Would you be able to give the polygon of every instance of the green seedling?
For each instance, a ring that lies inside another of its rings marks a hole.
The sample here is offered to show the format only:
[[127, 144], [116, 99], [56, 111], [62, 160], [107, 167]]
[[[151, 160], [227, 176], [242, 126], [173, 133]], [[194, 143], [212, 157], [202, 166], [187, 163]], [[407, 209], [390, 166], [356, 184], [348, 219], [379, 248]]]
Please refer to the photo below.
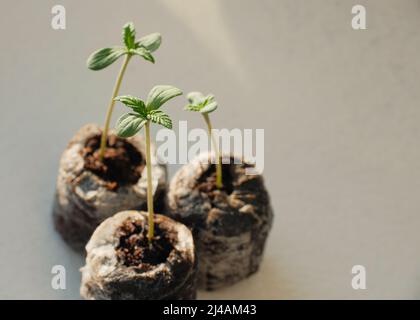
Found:
[[139, 132], [142, 127], [145, 126], [146, 152], [147, 182], [147, 196], [148, 218], [149, 229], [148, 230], [148, 239], [150, 244], [154, 236], [154, 218], [153, 197], [152, 182], [150, 132], [150, 122], [158, 124], [172, 130], [172, 122], [169, 115], [158, 109], [169, 100], [177, 96], [182, 95], [182, 91], [172, 86], [164, 85], [160, 85], [154, 87], [150, 92], [145, 102], [136, 97], [127, 95], [116, 97], [115, 100], [121, 102], [128, 107], [132, 109], [132, 111], [121, 116], [118, 120], [116, 126], [117, 135], [124, 138], [132, 136]]
[[133, 23], [129, 22], [123, 26], [123, 38], [124, 46], [116, 46], [108, 48], [103, 48], [96, 51], [91, 54], [87, 61], [88, 68], [95, 71], [103, 69], [110, 65], [123, 55], [124, 59], [113, 89], [112, 96], [106, 114], [104, 129], [102, 133], [99, 154], [99, 158], [102, 162], [105, 152], [110, 122], [115, 103], [115, 98], [118, 94], [128, 63], [133, 55], [142, 56], [146, 60], [153, 63], [155, 62], [154, 58], [151, 53], [157, 50], [161, 43], [161, 35], [158, 33], [153, 33], [143, 37], [136, 41], [136, 32]]
[[212, 132], [212, 125], [210, 119], [209, 114], [217, 109], [218, 105], [214, 99], [214, 95], [210, 94], [206, 96], [199, 92], [190, 92], [187, 97], [189, 104], [185, 106], [185, 110], [192, 111], [200, 112], [203, 116], [207, 126], [209, 134], [210, 135], [215, 152], [216, 160], [217, 158], [216, 167], [216, 186], [219, 190], [223, 187], [222, 178], [222, 163], [218, 146], [218, 144], [214, 135]]

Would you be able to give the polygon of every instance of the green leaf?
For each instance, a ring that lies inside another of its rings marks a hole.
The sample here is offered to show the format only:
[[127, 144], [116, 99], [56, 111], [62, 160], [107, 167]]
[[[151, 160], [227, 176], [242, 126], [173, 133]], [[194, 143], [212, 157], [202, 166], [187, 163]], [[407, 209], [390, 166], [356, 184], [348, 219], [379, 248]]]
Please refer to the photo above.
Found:
[[138, 55], [144, 58], [144, 59], [153, 63], [155, 62], [154, 58], [151, 54], [147, 49], [143, 48], [139, 47], [141, 48], [134, 49], [130, 49], [129, 51], [131, 55], [132, 54]]
[[116, 127], [116, 132], [119, 137], [124, 137], [122, 138], [130, 137], [136, 134], [144, 125], [147, 121], [147, 120], [140, 117], [139, 115], [131, 113], [128, 113], [123, 115], [117, 120]]
[[172, 129], [172, 122], [168, 114], [160, 110], [151, 110], [148, 114], [147, 118], [153, 122], [157, 124], [163, 125], [165, 127], [169, 129]]
[[136, 45], [135, 40], [135, 36], [136, 32], [134, 26], [135, 25], [131, 22], [127, 22], [123, 27], [123, 39], [126, 46], [129, 49], [135, 48]]
[[204, 105], [204, 107], [199, 110], [202, 113], [210, 113], [216, 110], [218, 106], [217, 102], [215, 101], [209, 103]]
[[154, 52], [155, 51], [160, 47], [161, 43], [161, 34], [159, 33], [153, 33], [140, 38], [139, 40], [136, 44], [136, 48], [144, 48], [150, 52]]
[[146, 104], [148, 110], [155, 110], [161, 107], [164, 103], [173, 98], [177, 96], [182, 95], [182, 91], [179, 89], [175, 87], [168, 85], [158, 85], [160, 86], [155, 86], [150, 92], [147, 99]]
[[201, 107], [202, 106], [199, 106], [195, 105], [189, 104], [185, 106], [184, 109], [184, 110], [193, 111], [200, 111]]
[[112, 47], [110, 48], [106, 48], [100, 49], [92, 53], [89, 57], [87, 61], [87, 67], [92, 70], [100, 70], [108, 66], [117, 60], [121, 56], [127, 53], [126, 49], [121, 47]]
[[204, 103], [205, 99], [204, 95], [200, 92], [190, 92], [187, 96], [187, 98], [190, 103], [190, 104], [198, 106], [199, 105], [203, 103]]
[[212, 94], [210, 94], [205, 97], [205, 101], [204, 104], [206, 104], [210, 103], [214, 101], [214, 95]]
[[128, 107], [132, 108], [135, 112], [139, 113], [143, 118], [145, 118], [147, 113], [145, 104], [143, 101], [136, 97], [129, 95], [126, 95], [122, 96], [118, 96], [113, 100], [121, 102]]
[[187, 96], [189, 103], [190, 104], [185, 107], [185, 110], [194, 111], [198, 111], [202, 113], [210, 113], [216, 110], [218, 106], [217, 102], [214, 99], [214, 95], [210, 94], [206, 96], [199, 92], [190, 92]]
[[122, 96], [118, 96], [113, 100], [119, 101], [128, 106], [139, 106], [144, 105], [144, 102], [138, 98], [130, 95], [126, 95]]

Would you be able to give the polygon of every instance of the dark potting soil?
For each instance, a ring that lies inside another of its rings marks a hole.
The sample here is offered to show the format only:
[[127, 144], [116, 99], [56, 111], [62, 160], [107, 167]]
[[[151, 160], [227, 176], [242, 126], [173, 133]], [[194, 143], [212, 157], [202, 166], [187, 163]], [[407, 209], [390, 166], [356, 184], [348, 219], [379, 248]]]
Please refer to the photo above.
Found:
[[82, 156], [84, 157], [84, 165], [85, 169], [89, 170], [107, 182], [106, 187], [111, 190], [116, 190], [119, 186], [135, 184], [139, 179], [145, 164], [144, 160], [140, 152], [129, 142], [114, 135], [109, 136], [103, 161], [99, 161], [99, 149], [101, 136], [97, 135], [87, 140], [86, 144], [82, 152]]
[[153, 241], [149, 244], [148, 238], [147, 238], [148, 226], [141, 222], [142, 221], [128, 219], [124, 222], [119, 231], [120, 242], [116, 250], [117, 252], [117, 256], [124, 265], [135, 267], [137, 271], [144, 272], [152, 269], [159, 264], [164, 262], [168, 259], [169, 255], [174, 248], [173, 244], [175, 240], [172, 234], [164, 232], [160, 229], [158, 224], [155, 224], [155, 235]]
[[233, 191], [233, 178], [234, 164], [222, 164], [222, 180], [223, 186], [220, 190], [216, 186], [216, 165], [212, 164], [202, 175], [199, 179], [197, 185], [197, 189], [201, 192], [207, 193], [212, 201], [215, 197], [215, 193], [220, 191], [225, 193], [229, 196]]
[[[219, 210], [210, 210], [204, 220], [200, 220], [204, 217], [199, 217], [197, 221], [192, 221], [192, 225], [202, 228], [204, 222], [211, 230], [213, 234], [217, 235], [232, 236], [239, 234], [244, 230], [249, 230], [255, 223], [255, 216], [241, 213], [238, 208], [231, 207], [228, 200], [228, 196], [232, 194], [234, 189], [239, 192], [246, 192], [254, 189], [252, 193], [247, 196], [247, 202], [249, 202], [251, 197], [257, 198], [257, 194], [261, 192], [257, 186], [248, 185], [246, 191], [242, 190], [244, 186], [234, 186], [233, 182], [237, 179], [236, 174], [237, 164], [233, 164], [233, 158], [230, 164], [222, 164], [222, 178], [223, 186], [220, 190], [216, 186], [216, 165], [212, 164], [202, 175], [198, 180], [196, 187], [199, 191], [206, 194], [210, 202], [211, 207], [221, 209]], [[240, 166], [248, 166], [243, 164]]]

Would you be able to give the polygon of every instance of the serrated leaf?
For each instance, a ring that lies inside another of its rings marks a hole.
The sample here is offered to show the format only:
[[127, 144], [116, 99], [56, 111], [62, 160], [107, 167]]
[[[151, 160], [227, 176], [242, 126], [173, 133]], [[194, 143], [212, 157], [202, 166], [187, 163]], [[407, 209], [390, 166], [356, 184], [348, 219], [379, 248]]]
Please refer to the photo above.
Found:
[[201, 113], [210, 113], [216, 110], [218, 106], [217, 102], [216, 101], [212, 101], [214, 102], [211, 102], [205, 105], [199, 110]]
[[153, 63], [155, 62], [154, 58], [150, 52], [147, 49], [143, 48], [138, 48], [136, 49], [130, 49], [130, 54], [133, 54], [138, 55], [144, 58], [144, 59]]
[[154, 52], [155, 51], [160, 47], [161, 43], [161, 34], [159, 33], [153, 33], [140, 38], [139, 40], [136, 44], [136, 48], [140, 48], [140, 47], [144, 48], [150, 52]]
[[144, 105], [144, 102], [138, 98], [130, 95], [126, 95], [122, 96], [118, 96], [113, 100], [119, 101], [128, 106], [139, 106]]
[[117, 60], [121, 56], [127, 53], [126, 49], [121, 47], [112, 47], [110, 48], [106, 48], [100, 49], [92, 53], [89, 57], [87, 61], [87, 67], [92, 70], [100, 70], [108, 66]]
[[193, 111], [200, 111], [201, 107], [202, 106], [191, 105], [193, 104], [189, 104], [185, 106], [184, 109], [184, 110]]
[[136, 134], [144, 125], [147, 121], [139, 116], [139, 115], [131, 113], [128, 113], [123, 115], [117, 120], [116, 127], [116, 134], [120, 137], [127, 138], [125, 137], [130, 137]]
[[130, 95], [127, 95], [123, 96], [118, 96], [113, 100], [118, 101], [131, 108], [136, 112], [139, 113], [144, 119], [146, 116], [146, 107], [144, 102], [138, 98]]
[[165, 127], [169, 129], [172, 129], [172, 122], [168, 114], [160, 110], [153, 110], [149, 112], [147, 117], [153, 122], [157, 124], [163, 125]]
[[182, 91], [179, 89], [175, 87], [168, 85], [158, 85], [160, 86], [155, 86], [150, 92], [147, 99], [146, 104], [148, 110], [155, 110], [161, 107], [164, 103], [173, 98], [177, 96], [182, 95]]
[[204, 104], [206, 104], [210, 103], [214, 101], [214, 95], [212, 94], [210, 94], [205, 97], [205, 101]]
[[135, 36], [136, 32], [134, 26], [135, 25], [131, 22], [127, 22], [123, 27], [123, 39], [126, 46], [129, 49], [135, 48], [136, 43], [135, 42]]

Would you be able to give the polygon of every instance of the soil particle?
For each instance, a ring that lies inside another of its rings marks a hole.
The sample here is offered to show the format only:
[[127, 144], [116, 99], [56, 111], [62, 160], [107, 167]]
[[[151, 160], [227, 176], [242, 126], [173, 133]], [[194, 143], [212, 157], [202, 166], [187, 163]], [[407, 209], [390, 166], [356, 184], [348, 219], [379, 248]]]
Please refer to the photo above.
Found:
[[131, 266], [136, 267], [136, 271], [143, 272], [153, 269], [157, 265], [166, 261], [173, 248], [172, 242], [174, 241], [170, 234], [162, 232], [158, 225], [155, 225], [155, 235], [150, 244], [147, 236], [148, 226], [138, 220], [134, 220], [127, 219], [122, 225], [118, 232], [120, 239], [117, 249], [117, 256], [124, 265], [129, 267]]
[[128, 185], [133, 185], [141, 178], [141, 174], [145, 164], [141, 154], [131, 143], [114, 135], [110, 135], [107, 142], [107, 148], [104, 155], [103, 161], [99, 160], [100, 135], [97, 135], [87, 140], [85, 146], [81, 152], [84, 159], [84, 167], [101, 178], [106, 182], [106, 187], [110, 190], [116, 190], [119, 186]]
[[220, 190], [216, 186], [216, 165], [212, 164], [206, 171], [199, 179], [197, 183], [197, 189], [201, 192], [207, 193], [213, 201], [218, 191], [222, 191], [228, 195], [232, 193], [233, 189], [232, 178], [232, 165], [228, 164], [222, 164], [222, 170], [223, 186]]

